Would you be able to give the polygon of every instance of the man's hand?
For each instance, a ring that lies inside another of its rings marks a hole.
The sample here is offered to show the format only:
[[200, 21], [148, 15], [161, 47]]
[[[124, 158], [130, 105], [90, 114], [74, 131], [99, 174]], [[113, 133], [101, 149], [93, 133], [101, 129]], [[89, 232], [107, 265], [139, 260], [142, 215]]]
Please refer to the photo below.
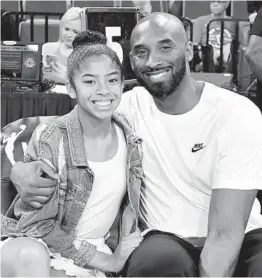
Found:
[[[11, 180], [15, 186], [22, 200], [27, 204], [36, 209], [41, 208], [51, 197], [55, 190], [58, 178], [59, 178], [52, 168], [45, 163], [41, 161], [36, 161], [28, 163], [18, 162], [13, 166], [10, 176]], [[41, 176], [47, 176], [44, 178]]]
[[127, 236], [123, 237], [114, 253], [111, 257], [112, 257], [112, 272], [118, 272], [122, 270], [127, 260], [133, 251], [139, 246], [143, 239], [142, 235], [141, 235], [140, 231], [137, 231]]

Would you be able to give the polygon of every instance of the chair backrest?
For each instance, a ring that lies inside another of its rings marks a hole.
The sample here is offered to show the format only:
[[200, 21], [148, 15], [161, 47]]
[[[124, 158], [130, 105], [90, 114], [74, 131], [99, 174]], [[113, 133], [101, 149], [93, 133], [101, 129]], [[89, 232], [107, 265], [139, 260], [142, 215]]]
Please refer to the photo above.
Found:
[[56, 117], [58, 116], [44, 116], [42, 117], [32, 117], [20, 119], [11, 123], [10, 123], [1, 129], [1, 213], [5, 213], [7, 209], [10, 205], [12, 201], [16, 194], [15, 188], [10, 180], [10, 175], [12, 167], [17, 161], [23, 161], [24, 154], [33, 132], [37, 126], [41, 123]]
[[6, 10], [2, 10], [1, 8], [1, 39], [2, 41], [9, 40], [16, 40], [18, 36], [18, 31], [16, 23], [16, 19], [14, 15], [13, 14], [9, 14]]
[[245, 46], [247, 46], [249, 41], [249, 33], [250, 29], [251, 25], [250, 27], [250, 23], [247, 19], [247, 21], [239, 21], [239, 41], [240, 45]]
[[97, 0], [89, 1], [91, 0], [88, 0], [84, 1], [73, 1], [73, 6], [78, 7], [114, 7], [114, 1], [108, 0], [100, 1], [102, 0]]
[[54, 1], [49, 1], [29, 0], [25, 0], [24, 3], [24, 11], [27, 12], [42, 12], [49, 13], [53, 12], [60, 13], [65, 13], [67, 9], [67, 4], [66, 0]]
[[59, 30], [60, 20], [64, 13], [58, 13], [54, 12], [50, 13], [39, 11], [41, 12], [4, 12], [1, 16], [1, 23], [8, 21], [11, 16], [12, 18], [13, 24], [12, 24], [14, 40], [20, 40], [30, 42], [39, 42], [44, 43], [50, 41], [57, 41], [59, 37]]
[[[33, 27], [31, 27], [31, 20], [29, 19], [26, 20], [21, 22], [19, 28], [19, 32], [20, 40], [23, 41], [32, 41], [40, 43], [53, 42], [58, 41], [59, 37], [60, 24], [60, 20], [58, 19], [50, 19], [49, 18], [47, 27], [48, 29], [48, 34], [46, 37], [46, 26], [45, 19], [41, 18], [35, 18], [33, 22]], [[31, 28], [33, 28], [33, 32], [31, 32]]]
[[252, 72], [247, 61], [245, 57], [245, 52], [247, 48], [247, 46], [240, 45], [239, 51], [238, 54], [238, 60], [239, 62], [237, 66], [238, 72], [238, 85], [240, 90], [244, 90], [247, 89], [252, 82]]

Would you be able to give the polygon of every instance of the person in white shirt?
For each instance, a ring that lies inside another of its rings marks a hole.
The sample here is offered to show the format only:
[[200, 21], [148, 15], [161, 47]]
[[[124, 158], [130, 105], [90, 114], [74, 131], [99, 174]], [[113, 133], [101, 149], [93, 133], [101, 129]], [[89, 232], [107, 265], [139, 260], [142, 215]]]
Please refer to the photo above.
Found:
[[43, 64], [43, 75], [45, 79], [54, 81], [57, 83], [65, 84], [67, 77], [67, 61], [69, 56], [73, 50], [72, 42], [77, 34], [81, 32], [81, 18], [82, 8], [78, 7], [73, 7], [68, 9], [61, 19], [60, 24], [60, 29], [59, 40], [56, 42], [48, 42], [44, 44], [42, 48]]
[[[123, 276], [136, 277], [191, 276], [262, 276], [262, 219], [260, 204], [256, 198], [258, 190], [262, 190], [262, 116], [258, 108], [247, 98], [208, 83], [195, 81], [190, 75], [189, 62], [193, 57], [192, 42], [188, 41], [182, 23], [173, 15], [162, 13], [152, 13], [140, 21], [134, 29], [131, 38], [131, 64], [139, 82], [144, 87], [137, 87], [123, 95], [118, 111], [127, 117], [135, 133], [142, 139], [144, 180], [144, 184], [141, 190], [140, 215], [141, 223], [140, 227], [144, 234], [144, 240], [129, 258]], [[48, 188], [44, 193], [37, 183], [37, 172], [50, 170], [39, 165], [16, 163], [13, 168], [11, 178], [21, 196], [27, 203], [34, 202], [35, 207], [41, 207], [41, 203], [49, 199], [56, 182], [49, 181]], [[22, 178], [25, 172], [30, 178]], [[33, 196], [42, 196], [41, 201]]]

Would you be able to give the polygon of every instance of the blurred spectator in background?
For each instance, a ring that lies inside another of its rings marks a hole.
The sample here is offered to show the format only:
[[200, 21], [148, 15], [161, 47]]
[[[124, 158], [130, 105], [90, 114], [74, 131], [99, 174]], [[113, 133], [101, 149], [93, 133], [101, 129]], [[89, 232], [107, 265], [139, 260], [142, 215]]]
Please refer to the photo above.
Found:
[[262, 1], [247, 1], [247, 8], [249, 15], [249, 20], [251, 24], [253, 24], [256, 17], [258, 11], [261, 7], [262, 5]]
[[45, 79], [56, 81], [58, 83], [65, 84], [67, 77], [67, 60], [73, 49], [72, 46], [72, 42], [75, 37], [81, 30], [81, 20], [80, 16], [82, 9], [78, 7], [72, 7], [65, 13], [61, 19], [60, 26], [60, 34], [59, 41], [55, 42], [49, 42], [44, 44], [42, 49], [43, 61], [43, 75]]
[[169, 0], [168, 3], [168, 12], [173, 15], [177, 17], [181, 17], [182, 16], [183, 6], [183, 1], [181, 0]]
[[151, 1], [149, 0], [132, 0], [134, 6], [138, 8], [140, 11], [141, 18], [143, 18], [144, 17], [152, 12], [152, 8]]
[[260, 109], [261, 113], [262, 111], [262, 6], [261, 6], [258, 12], [251, 29], [251, 35], [249, 41], [248, 47], [245, 53], [245, 56], [251, 69], [251, 70], [256, 78], [258, 79], [256, 96], [257, 98], [257, 104]]
[[[226, 15], [226, 10], [229, 5], [230, 1], [210, 1], [211, 14], [204, 16], [199, 17], [194, 20], [193, 33], [193, 41], [195, 44], [206, 45], [207, 33], [207, 26], [210, 21], [215, 19], [224, 18], [231, 18]], [[212, 54], [215, 72], [219, 65], [220, 55], [220, 48], [221, 26], [221, 21], [214, 21], [210, 24], [209, 31], [209, 43], [212, 47]], [[231, 53], [231, 43], [235, 36], [235, 24], [227, 20], [224, 24], [224, 31], [223, 54], [223, 65], [224, 71], [230, 71]], [[200, 65], [199, 71], [202, 69]]]

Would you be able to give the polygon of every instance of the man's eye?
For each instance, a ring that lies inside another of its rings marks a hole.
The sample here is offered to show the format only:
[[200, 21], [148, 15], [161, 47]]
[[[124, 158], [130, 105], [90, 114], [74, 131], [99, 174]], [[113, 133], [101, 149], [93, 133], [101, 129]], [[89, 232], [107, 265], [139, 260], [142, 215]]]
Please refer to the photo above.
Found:
[[83, 82], [87, 84], [91, 84], [89, 85], [94, 84], [96, 83], [92, 80], [84, 80]]
[[111, 79], [110, 78], [109, 82], [112, 83], [118, 82], [119, 79], [115, 78]]
[[169, 46], [163, 46], [162, 45], [161, 50], [167, 51], [165, 50], [170, 50], [172, 48]]
[[137, 51], [137, 56], [141, 57], [146, 55], [147, 53], [147, 51], [145, 50], [141, 50]]
[[75, 35], [76, 34], [80, 33], [78, 31], [74, 31]]
[[65, 30], [68, 31], [69, 31], [69, 28], [66, 27]]

